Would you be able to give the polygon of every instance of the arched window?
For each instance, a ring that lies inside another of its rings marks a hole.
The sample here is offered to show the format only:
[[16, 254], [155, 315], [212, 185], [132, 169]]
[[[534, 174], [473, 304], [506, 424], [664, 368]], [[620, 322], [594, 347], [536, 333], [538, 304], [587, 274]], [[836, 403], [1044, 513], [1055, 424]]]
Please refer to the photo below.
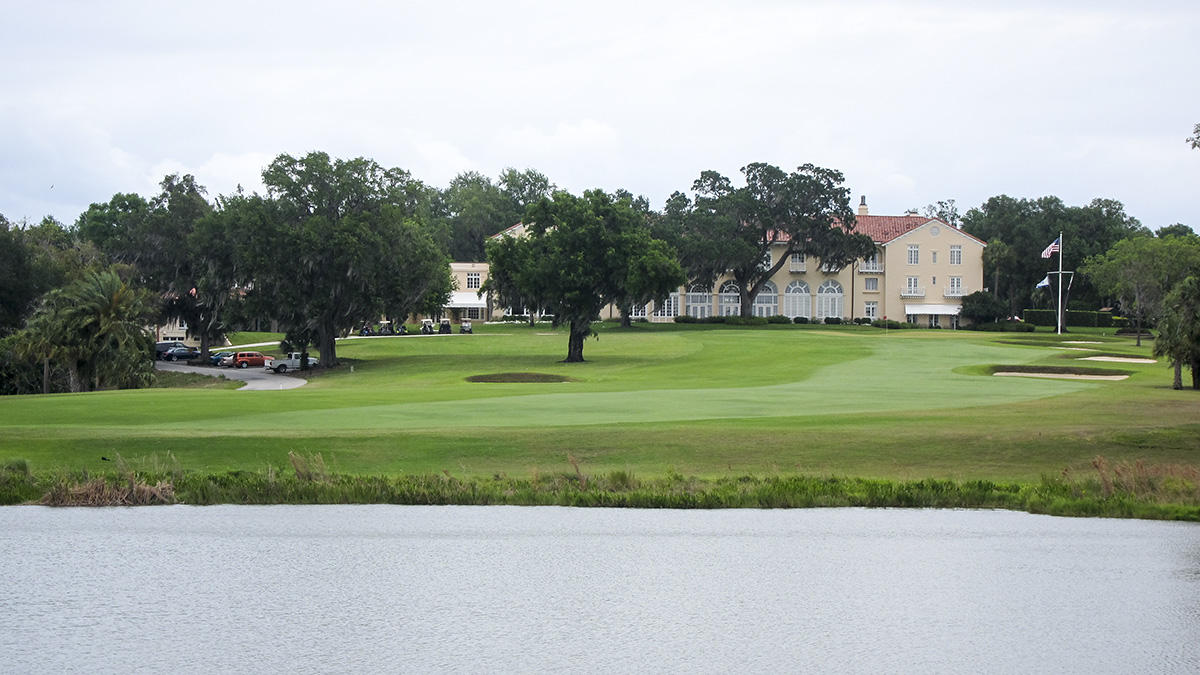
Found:
[[792, 282], [785, 288], [784, 297], [784, 315], [794, 318], [799, 317], [810, 318], [812, 305], [809, 285], [802, 281], [797, 280]]
[[695, 284], [689, 288], [686, 296], [687, 310], [688, 315], [699, 319], [706, 318], [712, 315], [712, 307], [713, 301], [710, 287], [706, 287], [700, 284]]
[[843, 317], [843, 287], [837, 282], [833, 280], [827, 280], [817, 289], [816, 319], [821, 322], [828, 316]]
[[778, 312], [778, 290], [774, 283], [767, 281], [762, 287], [756, 296], [754, 302], [753, 311], [755, 316], [764, 317], [775, 316]]
[[726, 281], [720, 288], [719, 294], [720, 316], [735, 316], [740, 314], [740, 290], [738, 285], [733, 281]]

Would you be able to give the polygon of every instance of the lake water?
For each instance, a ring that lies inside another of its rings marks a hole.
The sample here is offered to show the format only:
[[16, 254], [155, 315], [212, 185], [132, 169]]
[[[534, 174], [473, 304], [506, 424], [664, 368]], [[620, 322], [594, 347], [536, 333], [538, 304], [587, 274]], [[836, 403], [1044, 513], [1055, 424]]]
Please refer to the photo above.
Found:
[[874, 673], [1200, 673], [1200, 525], [1046, 517], [999, 511], [872, 510], [852, 509], [694, 511], [501, 507], [296, 506], [178, 506], [125, 509], [0, 508], [0, 673], [121, 672], [238, 673], [427, 672], [732, 673], [751, 672]]

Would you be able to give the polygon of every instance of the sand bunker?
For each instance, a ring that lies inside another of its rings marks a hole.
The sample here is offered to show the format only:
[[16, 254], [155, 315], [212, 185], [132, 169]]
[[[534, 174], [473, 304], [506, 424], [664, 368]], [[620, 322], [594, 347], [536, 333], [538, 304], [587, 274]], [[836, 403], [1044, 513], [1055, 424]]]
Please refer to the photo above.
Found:
[[1158, 363], [1155, 359], [1128, 357], [1094, 356], [1082, 357], [1078, 360], [1104, 361], [1109, 362], [1151, 364]]
[[1127, 379], [1128, 375], [1090, 375], [1059, 373], [1012, 372], [995, 372], [993, 376], [1026, 377], [1041, 378], [1064, 379], [1116, 381]]
[[1062, 341], [1062, 344], [1102, 344], [1102, 342], [1096, 341]]

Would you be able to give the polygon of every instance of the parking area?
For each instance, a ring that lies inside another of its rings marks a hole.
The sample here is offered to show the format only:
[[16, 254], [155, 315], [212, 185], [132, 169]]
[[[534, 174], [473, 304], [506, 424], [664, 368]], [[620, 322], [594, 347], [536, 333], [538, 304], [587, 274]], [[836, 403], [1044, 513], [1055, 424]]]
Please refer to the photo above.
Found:
[[176, 362], [163, 362], [159, 361], [155, 363], [156, 369], [166, 371], [194, 373], [216, 377], [223, 376], [227, 379], [242, 381], [247, 383], [237, 391], [256, 391], [293, 389], [301, 387], [307, 384], [307, 380], [289, 375], [276, 374], [263, 368], [230, 368], [191, 366]]

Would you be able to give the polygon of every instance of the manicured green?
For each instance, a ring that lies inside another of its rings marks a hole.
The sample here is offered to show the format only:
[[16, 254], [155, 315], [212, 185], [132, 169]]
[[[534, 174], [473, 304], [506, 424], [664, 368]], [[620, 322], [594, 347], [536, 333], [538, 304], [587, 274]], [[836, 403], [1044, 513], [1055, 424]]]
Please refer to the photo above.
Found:
[[[904, 481], [929, 479], [1033, 484], [1068, 469], [1086, 473], [1097, 455], [1116, 463], [1143, 460], [1152, 465], [1200, 465], [1200, 391], [1172, 391], [1168, 366], [1075, 360], [1098, 353], [1149, 357], [1150, 349], [1095, 329], [1081, 329], [1064, 336], [1042, 333], [1013, 336], [942, 330], [887, 331], [859, 326], [776, 325], [740, 328], [693, 324], [636, 324], [631, 330], [604, 325], [582, 364], [561, 364], [567, 335], [546, 325], [476, 325], [476, 335], [349, 339], [338, 345], [347, 365], [311, 375], [307, 386], [289, 391], [246, 392], [221, 389], [160, 389], [0, 398], [0, 459], [21, 458], [34, 474], [63, 469], [94, 472], [113, 468], [100, 458], [119, 455], [134, 469], [170, 459], [183, 473], [290, 470], [288, 454], [321, 455], [331, 473], [398, 477], [447, 473], [461, 479], [574, 472], [568, 454], [586, 476], [626, 470], [648, 481], [675, 474], [709, 480], [740, 476], [843, 476]], [[1107, 382], [989, 376], [995, 365], [1073, 366], [1130, 372], [1127, 381]], [[569, 382], [467, 383], [470, 376], [533, 373], [572, 378]], [[1103, 344], [1068, 344], [1079, 339]]]

